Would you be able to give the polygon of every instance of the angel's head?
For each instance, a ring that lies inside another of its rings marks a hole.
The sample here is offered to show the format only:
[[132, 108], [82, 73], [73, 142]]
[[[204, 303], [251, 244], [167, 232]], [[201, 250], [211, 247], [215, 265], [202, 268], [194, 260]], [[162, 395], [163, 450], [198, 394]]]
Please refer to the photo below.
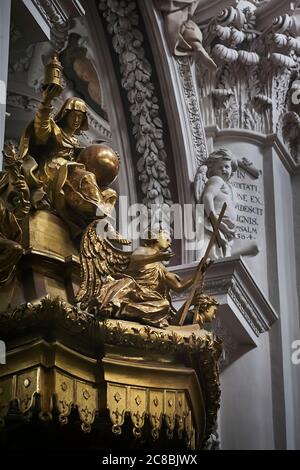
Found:
[[236, 158], [229, 149], [221, 148], [211, 153], [209, 157], [205, 163], [207, 167], [207, 177], [209, 178], [213, 176], [217, 176], [221, 177], [224, 181], [228, 181], [237, 169], [238, 165]]
[[160, 249], [160, 250], [165, 251], [169, 249], [171, 245], [171, 239], [170, 232], [169, 234], [166, 230], [159, 228], [161, 229], [153, 230], [147, 230], [147, 232], [143, 240], [144, 245], [149, 246], [155, 246]]
[[218, 303], [215, 299], [209, 296], [203, 294], [202, 293], [200, 297], [200, 301], [199, 314], [198, 321], [201, 327], [205, 322], [211, 323], [214, 320], [216, 315]]

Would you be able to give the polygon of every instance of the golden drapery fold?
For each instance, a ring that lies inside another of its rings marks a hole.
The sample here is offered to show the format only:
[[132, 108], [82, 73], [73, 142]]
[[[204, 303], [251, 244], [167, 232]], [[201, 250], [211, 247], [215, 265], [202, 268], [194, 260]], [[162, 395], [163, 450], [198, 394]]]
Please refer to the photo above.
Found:
[[149, 264], [137, 271], [133, 271], [126, 275], [122, 274], [120, 279], [111, 279], [102, 286], [99, 298], [101, 304], [100, 311], [119, 317], [137, 320], [146, 324], [161, 327], [168, 326], [168, 319], [175, 314], [170, 300], [169, 291], [166, 280], [167, 271], [162, 263], [157, 262]]

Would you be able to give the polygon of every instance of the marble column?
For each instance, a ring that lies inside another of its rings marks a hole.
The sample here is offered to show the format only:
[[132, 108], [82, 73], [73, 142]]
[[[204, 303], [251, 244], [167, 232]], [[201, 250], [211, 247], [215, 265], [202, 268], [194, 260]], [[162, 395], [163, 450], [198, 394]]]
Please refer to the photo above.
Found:
[[[6, 114], [6, 93], [7, 81], [8, 65], [10, 26], [10, 20], [11, 0], [2, 0], [1, 5], [0, 28], [0, 150], [2, 150], [4, 141], [5, 120]], [[2, 154], [0, 155], [1, 161], [0, 165], [2, 168]]]

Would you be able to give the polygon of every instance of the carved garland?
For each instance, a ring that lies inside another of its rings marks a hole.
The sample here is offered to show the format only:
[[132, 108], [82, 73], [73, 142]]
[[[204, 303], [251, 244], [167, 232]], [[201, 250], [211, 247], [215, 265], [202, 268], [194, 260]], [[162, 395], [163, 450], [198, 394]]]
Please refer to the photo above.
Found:
[[197, 165], [201, 165], [208, 157], [208, 152], [204, 127], [199, 101], [198, 95], [194, 85], [192, 72], [191, 68], [190, 59], [186, 57], [177, 59], [178, 66], [181, 79], [190, 122], [191, 126], [192, 136], [194, 146]]
[[99, 7], [107, 24], [107, 31], [112, 37], [112, 46], [119, 58], [121, 77], [121, 84], [126, 93], [133, 126], [132, 131], [136, 144], [136, 150], [140, 157], [137, 164], [142, 193], [144, 197], [143, 202], [149, 207], [153, 204], [172, 204], [172, 199], [169, 187], [170, 179], [167, 173], [166, 163], [167, 155], [163, 139], [163, 124], [159, 116], [159, 109], [158, 99], [155, 93], [155, 88], [151, 80], [152, 68], [146, 57], [143, 45], [144, 40], [143, 35], [138, 28], [139, 18], [136, 1], [100, 0]]

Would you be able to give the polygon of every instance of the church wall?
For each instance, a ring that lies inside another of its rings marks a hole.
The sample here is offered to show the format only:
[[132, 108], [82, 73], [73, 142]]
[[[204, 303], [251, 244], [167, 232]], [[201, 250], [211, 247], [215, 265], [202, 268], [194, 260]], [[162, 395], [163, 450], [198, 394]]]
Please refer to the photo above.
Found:
[[256, 348], [244, 355], [224, 370], [221, 374], [221, 387], [222, 391], [220, 415], [220, 428], [221, 450], [270, 449], [274, 449], [272, 402], [272, 388], [270, 364], [270, 355], [268, 334], [263, 334], [259, 339], [257, 348]]
[[[2, 149], [4, 141], [4, 136], [6, 113], [6, 95], [7, 81], [8, 65], [9, 43], [10, 12], [11, 6], [11, 0], [3, 0], [1, 3], [0, 30], [0, 95], [0, 149]], [[0, 158], [0, 168], [2, 165], [2, 152]]]
[[[213, 146], [216, 149], [223, 147], [229, 148], [238, 159], [247, 158], [261, 173], [258, 179], [253, 179], [249, 177], [245, 180], [242, 178], [238, 178], [237, 182], [255, 185], [261, 193], [259, 196], [260, 200], [259, 206], [255, 201], [249, 204], [250, 198], [255, 198], [257, 193], [235, 189], [235, 204], [242, 204], [238, 197], [239, 194], [247, 194], [248, 204], [263, 211], [263, 217], [249, 217], [256, 220], [254, 221], [259, 224], [258, 228], [258, 232], [255, 236], [255, 242], [257, 243], [259, 252], [256, 256], [250, 256], [244, 257], [245, 263], [254, 277], [260, 288], [268, 296], [268, 280], [267, 257], [266, 230], [265, 218], [266, 214], [266, 209], [263, 179], [268, 176], [264, 175], [263, 167], [264, 151], [262, 143], [257, 135], [251, 132], [243, 131], [227, 130], [229, 131], [222, 132], [214, 139]], [[247, 223], [249, 229], [258, 227]], [[242, 211], [239, 215], [243, 215]]]
[[[299, 385], [299, 374], [298, 370], [292, 363], [291, 358], [293, 341], [297, 340], [299, 335], [299, 311], [296, 274], [294, 228], [293, 197], [290, 175], [280, 160], [275, 152], [273, 152], [272, 159], [272, 168], [273, 172], [272, 176], [274, 191], [274, 209], [275, 211], [273, 236], [276, 241], [276, 259], [273, 253], [269, 255], [277, 265], [278, 280], [277, 287], [277, 291], [275, 295], [276, 283], [272, 282], [270, 287], [274, 292], [270, 292], [272, 304], [276, 306], [277, 301], [280, 314], [280, 323], [282, 348], [283, 366], [282, 374], [283, 373], [285, 396], [286, 430], [287, 434], [287, 448], [294, 448], [296, 444], [299, 422], [298, 418], [299, 414], [299, 396], [297, 392]], [[273, 360], [278, 360], [275, 356]]]

